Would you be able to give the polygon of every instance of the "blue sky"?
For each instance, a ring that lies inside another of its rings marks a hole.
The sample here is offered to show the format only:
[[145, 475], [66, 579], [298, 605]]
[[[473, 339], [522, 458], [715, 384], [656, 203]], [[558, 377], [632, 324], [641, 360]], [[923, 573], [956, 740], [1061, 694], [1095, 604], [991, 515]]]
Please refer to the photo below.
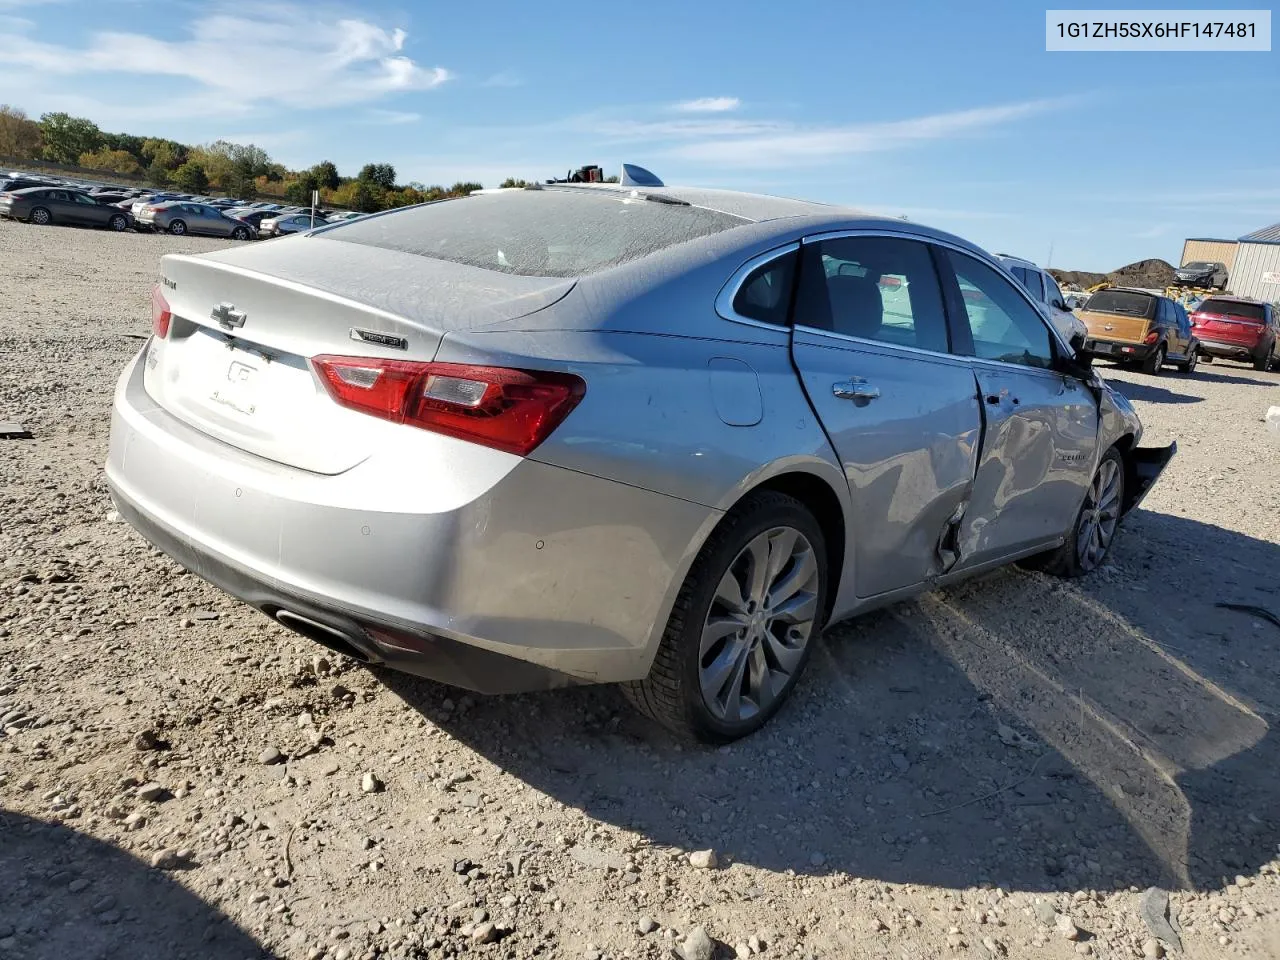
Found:
[[1045, 53], [1043, 4], [924, 2], [888, 4], [831, 0], [554, 4], [490, 0], [478, 5], [371, 0], [346, 5], [194, 0], [0, 0], [0, 99], [37, 114], [56, 109], [88, 116], [105, 129], [198, 142], [222, 138], [254, 142], [291, 167], [331, 158], [347, 174], [369, 161], [392, 162], [402, 181], [496, 183], [507, 175], [544, 178], [592, 161], [614, 171], [623, 159], [648, 166], [670, 183], [720, 186], [841, 203], [930, 223], [1007, 253], [1069, 268], [1106, 270], [1148, 256], [1177, 260], [1184, 236], [1235, 236], [1280, 219], [1280, 53]]

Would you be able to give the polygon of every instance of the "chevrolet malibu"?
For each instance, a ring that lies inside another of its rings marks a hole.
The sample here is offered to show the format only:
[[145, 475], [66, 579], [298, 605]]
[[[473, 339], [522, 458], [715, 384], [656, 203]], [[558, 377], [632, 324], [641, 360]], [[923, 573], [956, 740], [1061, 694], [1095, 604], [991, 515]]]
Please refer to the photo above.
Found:
[[1028, 294], [984, 250], [937, 230], [814, 203], [712, 190], [567, 184], [495, 192], [386, 212], [260, 246], [164, 257], [153, 299], [153, 336], [122, 374], [115, 397], [107, 475], [117, 509], [150, 541], [196, 573], [298, 632], [353, 657], [491, 694], [576, 683], [617, 683], [640, 710], [681, 734], [721, 743], [760, 728], [792, 691], [824, 626], [1016, 560], [1071, 577], [1102, 564], [1119, 527], [1175, 451], [1142, 447], [1139, 418], [1051, 328]]

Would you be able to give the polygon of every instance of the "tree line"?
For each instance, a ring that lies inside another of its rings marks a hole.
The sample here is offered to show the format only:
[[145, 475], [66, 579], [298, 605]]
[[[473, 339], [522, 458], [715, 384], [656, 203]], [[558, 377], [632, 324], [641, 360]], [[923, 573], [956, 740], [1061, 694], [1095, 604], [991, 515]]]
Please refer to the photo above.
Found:
[[[204, 145], [187, 145], [168, 139], [105, 132], [89, 119], [60, 112], [45, 113], [36, 121], [19, 108], [0, 104], [0, 156], [17, 160], [44, 161], [143, 179], [156, 188], [173, 188], [186, 193], [203, 194], [212, 191], [236, 197], [270, 196], [298, 205], [310, 205], [313, 190], [319, 192], [322, 206], [369, 212], [457, 196], [482, 188], [481, 183], [469, 182], [429, 186], [416, 182], [399, 185], [395, 168], [390, 163], [368, 163], [353, 177], [342, 176], [333, 162], [324, 160], [305, 170], [291, 170], [272, 160], [260, 146], [218, 140]], [[509, 178], [502, 186], [523, 186], [526, 181]]]

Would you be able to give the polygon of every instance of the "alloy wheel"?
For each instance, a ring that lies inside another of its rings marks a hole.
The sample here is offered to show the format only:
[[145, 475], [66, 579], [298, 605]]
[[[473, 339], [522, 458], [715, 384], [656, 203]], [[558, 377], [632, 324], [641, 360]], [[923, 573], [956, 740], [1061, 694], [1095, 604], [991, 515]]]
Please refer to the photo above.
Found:
[[1120, 512], [1121, 480], [1119, 463], [1109, 458], [1103, 460], [1088, 490], [1077, 530], [1076, 550], [1080, 567], [1086, 572], [1095, 569], [1105, 557], [1118, 525]]
[[805, 649], [818, 617], [819, 565], [813, 546], [803, 534], [789, 526], [777, 526], [758, 535], [741, 550], [720, 580], [703, 626], [699, 651], [699, 681], [704, 702], [715, 717], [726, 722], [744, 721], [769, 708], [801, 665]]
[[37, 209], [31, 213], [31, 221], [38, 225], [47, 225], [50, 221], [50, 216], [48, 212], [42, 209]]

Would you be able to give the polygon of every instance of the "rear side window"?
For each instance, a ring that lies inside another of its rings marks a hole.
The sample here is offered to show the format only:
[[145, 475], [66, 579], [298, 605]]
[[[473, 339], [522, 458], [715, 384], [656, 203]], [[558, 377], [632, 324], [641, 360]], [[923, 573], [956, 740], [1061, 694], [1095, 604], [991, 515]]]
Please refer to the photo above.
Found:
[[928, 247], [924, 243], [896, 238], [870, 236], [837, 238], [804, 245], [795, 315], [796, 323], [849, 336], [938, 352], [948, 351], [948, 339], [940, 286]]
[[1263, 304], [1246, 303], [1210, 298], [1198, 305], [1197, 312], [1224, 315], [1261, 323], [1265, 322], [1265, 310]]
[[756, 268], [748, 275], [739, 288], [733, 300], [732, 309], [739, 316], [777, 325], [787, 325], [793, 278], [798, 254], [792, 251]]
[[658, 252], [663, 249], [747, 223], [745, 219], [698, 207], [647, 200], [612, 191], [544, 189], [475, 196], [426, 204], [332, 226], [324, 232], [325, 238], [365, 244], [515, 275], [565, 277], [586, 275]]

